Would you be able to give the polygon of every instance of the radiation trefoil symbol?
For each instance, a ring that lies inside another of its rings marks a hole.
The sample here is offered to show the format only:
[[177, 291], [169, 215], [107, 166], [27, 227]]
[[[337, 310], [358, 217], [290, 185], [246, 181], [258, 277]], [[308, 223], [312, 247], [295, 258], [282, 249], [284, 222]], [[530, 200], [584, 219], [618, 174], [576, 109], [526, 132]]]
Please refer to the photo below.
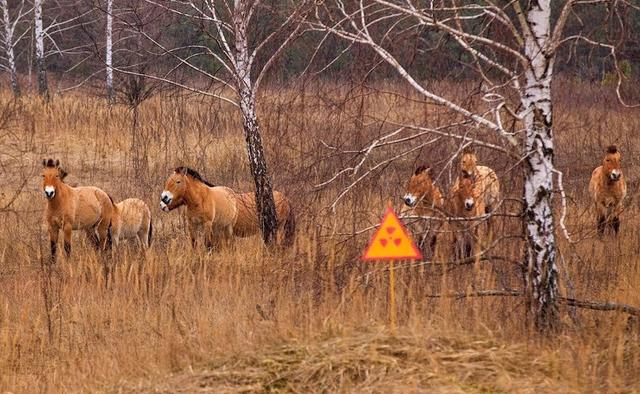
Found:
[[374, 234], [362, 258], [364, 260], [397, 260], [404, 259], [421, 260], [422, 256], [421, 252], [416, 246], [406, 229], [402, 224], [392, 208], [388, 207], [381, 222], [380, 226]]

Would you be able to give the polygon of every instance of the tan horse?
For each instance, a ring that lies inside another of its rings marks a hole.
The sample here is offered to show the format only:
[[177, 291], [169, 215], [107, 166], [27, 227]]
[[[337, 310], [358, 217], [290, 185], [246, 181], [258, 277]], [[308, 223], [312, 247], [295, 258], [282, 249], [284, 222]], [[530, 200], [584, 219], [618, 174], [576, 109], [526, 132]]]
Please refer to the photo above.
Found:
[[[178, 167], [168, 179], [161, 195], [160, 207], [163, 211], [167, 212], [185, 204], [191, 240], [195, 246], [197, 231], [203, 226], [205, 245], [209, 248], [235, 237], [246, 237], [258, 234], [260, 230], [254, 193], [246, 193], [238, 194], [228, 187], [216, 186], [204, 180], [198, 172], [186, 167]], [[290, 245], [293, 241], [295, 229], [295, 220], [290, 202], [281, 192], [273, 191], [278, 222], [280, 242], [286, 246]]]
[[150, 247], [153, 229], [150, 209], [144, 201], [136, 198], [129, 198], [120, 202], [115, 205], [116, 208], [112, 222], [112, 228], [113, 240], [117, 246], [120, 240], [129, 239], [138, 239], [141, 245], [145, 248]]
[[[442, 210], [444, 202], [440, 189], [434, 185], [430, 173], [430, 168], [424, 165], [417, 167], [409, 181], [403, 200], [407, 208], [403, 209], [401, 213], [404, 216], [442, 217]], [[443, 221], [431, 221], [427, 219], [417, 219], [407, 224], [417, 240], [418, 245], [425, 255], [434, 254], [437, 241], [437, 233], [441, 227]]]
[[57, 244], [60, 228], [64, 233], [64, 249], [68, 257], [71, 252], [71, 242], [72, 230], [85, 230], [86, 234], [96, 247], [103, 249], [110, 245], [110, 230], [112, 217], [115, 209], [113, 202], [107, 193], [96, 187], [72, 187], [64, 183], [64, 179], [68, 174], [61, 168], [58, 160], [43, 160], [43, 191], [47, 201], [45, 215], [50, 239], [51, 257], [55, 260], [57, 248]]
[[[495, 171], [488, 167], [477, 165], [477, 157], [475, 153], [471, 148], [464, 149], [460, 164], [460, 177], [457, 177], [450, 193], [455, 194], [461, 178], [468, 178], [472, 181], [475, 195], [482, 200], [483, 206], [483, 210], [480, 214], [490, 214], [495, 210], [500, 202], [500, 183]], [[488, 218], [487, 222], [488, 232], [491, 237], [492, 229], [493, 218]]]
[[479, 260], [481, 241], [484, 235], [481, 220], [473, 220], [472, 218], [484, 215], [486, 211], [484, 200], [480, 195], [476, 186], [472, 179], [464, 176], [452, 191], [448, 209], [453, 216], [457, 218], [469, 219], [471, 220], [455, 220], [451, 221], [451, 227], [454, 237], [454, 254], [456, 259], [464, 259], [475, 255], [477, 260]]
[[592, 174], [589, 185], [589, 192], [595, 204], [597, 219], [597, 231], [600, 236], [604, 235], [607, 229], [612, 230], [617, 235], [619, 231], [620, 223], [619, 217], [623, 209], [622, 203], [627, 193], [627, 187], [624, 175], [621, 168], [621, 154], [617, 147], [613, 145], [607, 148], [603, 162], [603, 164], [595, 169]]

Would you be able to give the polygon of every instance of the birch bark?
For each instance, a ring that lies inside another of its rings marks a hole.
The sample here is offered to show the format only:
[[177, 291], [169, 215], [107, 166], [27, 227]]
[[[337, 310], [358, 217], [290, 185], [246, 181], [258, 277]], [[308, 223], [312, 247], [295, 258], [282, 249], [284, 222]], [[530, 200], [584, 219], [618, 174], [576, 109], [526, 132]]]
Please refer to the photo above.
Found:
[[4, 28], [4, 43], [7, 60], [7, 65], [9, 69], [12, 89], [13, 92], [16, 97], [20, 96], [21, 92], [17, 75], [15, 60], [14, 45], [15, 47], [14, 38], [15, 25], [11, 20], [9, 11], [8, 0], [0, 0], [0, 7], [2, 8]]
[[42, 8], [44, 0], [34, 0], [34, 14], [35, 36], [36, 74], [37, 72], [38, 88], [38, 92], [47, 102], [49, 98], [49, 92], [47, 80], [44, 46], [44, 40], [45, 32], [43, 26], [43, 10]]

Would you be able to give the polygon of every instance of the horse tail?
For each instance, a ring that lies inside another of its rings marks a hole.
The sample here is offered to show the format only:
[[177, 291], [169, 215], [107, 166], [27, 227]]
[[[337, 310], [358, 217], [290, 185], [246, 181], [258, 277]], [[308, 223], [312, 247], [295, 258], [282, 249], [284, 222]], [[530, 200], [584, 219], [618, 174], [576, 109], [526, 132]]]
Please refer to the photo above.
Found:
[[147, 247], [149, 247], [151, 246], [153, 230], [153, 226], [151, 216], [149, 219], [149, 225], [147, 237]]
[[289, 202], [288, 213], [283, 224], [284, 233], [283, 246], [288, 247], [292, 246], [295, 238], [296, 222], [295, 215], [292, 208], [291, 204]]
[[109, 226], [107, 232], [107, 242], [106, 246], [108, 250], [111, 250], [112, 248], [113, 243], [112, 234], [112, 221], [110, 221]]

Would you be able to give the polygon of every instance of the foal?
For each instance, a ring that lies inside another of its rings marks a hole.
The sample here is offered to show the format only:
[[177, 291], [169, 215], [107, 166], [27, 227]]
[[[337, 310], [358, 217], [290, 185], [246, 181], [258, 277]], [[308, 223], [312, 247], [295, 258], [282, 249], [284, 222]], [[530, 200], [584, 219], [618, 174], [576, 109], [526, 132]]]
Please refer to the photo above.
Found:
[[43, 192], [47, 200], [47, 205], [45, 213], [50, 240], [51, 256], [55, 262], [57, 248], [57, 244], [60, 228], [64, 233], [64, 251], [68, 257], [71, 252], [71, 242], [72, 230], [84, 230], [89, 238], [97, 248], [104, 249], [111, 244], [110, 233], [111, 222], [115, 208], [112, 200], [105, 192], [96, 187], [72, 187], [64, 183], [64, 179], [68, 174], [60, 166], [59, 160], [45, 159], [42, 163]]
[[[431, 169], [424, 165], [420, 165], [414, 172], [409, 181], [403, 200], [408, 209], [403, 209], [403, 214], [432, 217], [441, 217], [444, 201], [440, 189], [434, 185], [430, 175]], [[416, 235], [420, 249], [426, 254], [428, 247], [434, 254], [437, 240], [437, 233], [443, 223], [440, 221], [435, 222], [424, 219], [419, 219], [409, 225], [412, 227], [412, 232]]]
[[153, 229], [150, 209], [144, 201], [136, 198], [128, 198], [116, 204], [113, 220], [112, 230], [114, 243], [118, 244], [120, 240], [137, 238], [144, 248], [149, 248], [152, 240], [152, 233]]
[[470, 219], [481, 215], [485, 214], [486, 210], [483, 197], [481, 199], [475, 184], [471, 178], [462, 178], [456, 187], [452, 191], [449, 210], [455, 217], [460, 218], [469, 219], [465, 221], [452, 221], [451, 224], [454, 237], [454, 255], [457, 260], [471, 257], [474, 253], [476, 256], [476, 261], [479, 261], [479, 256], [483, 229], [481, 220], [475, 220]]
[[[222, 241], [228, 241], [234, 237], [246, 237], [259, 233], [260, 229], [254, 193], [235, 193], [231, 188], [220, 186], [215, 186], [203, 179], [199, 173], [192, 169], [184, 167], [178, 167], [168, 179], [164, 190], [161, 194], [160, 208], [166, 212], [185, 205], [192, 245], [195, 245], [197, 231], [204, 226], [205, 245], [210, 248]], [[274, 190], [273, 195], [275, 201], [279, 232], [281, 236], [281, 243], [285, 246], [290, 245], [293, 241], [295, 229], [295, 220], [290, 202], [282, 193]]]
[[612, 229], [616, 236], [619, 233], [620, 221], [619, 217], [623, 209], [622, 203], [627, 193], [627, 187], [624, 175], [621, 168], [621, 153], [614, 144], [607, 148], [603, 162], [603, 164], [595, 169], [592, 174], [589, 185], [589, 191], [596, 207], [597, 223], [597, 231], [600, 236], [604, 235], [607, 229]]

